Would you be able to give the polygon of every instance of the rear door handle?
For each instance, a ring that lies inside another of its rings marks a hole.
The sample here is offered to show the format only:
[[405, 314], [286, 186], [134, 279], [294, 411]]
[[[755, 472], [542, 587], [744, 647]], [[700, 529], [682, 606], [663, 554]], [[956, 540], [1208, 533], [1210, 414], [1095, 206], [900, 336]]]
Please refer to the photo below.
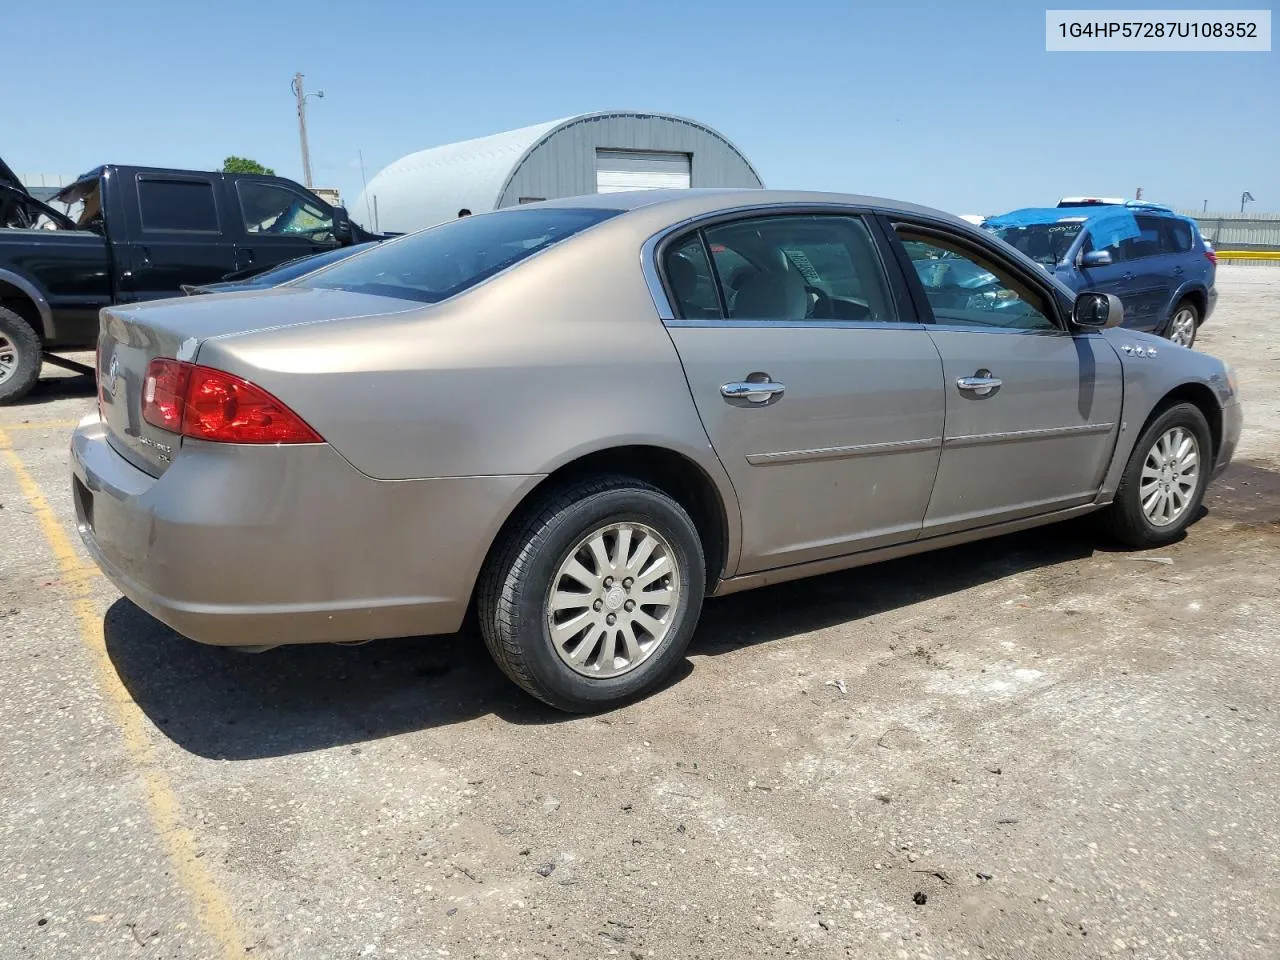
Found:
[[1132, 280], [1135, 278], [1135, 274], [1131, 272], [1127, 272], [1122, 275], [1122, 279], [1127, 280]]
[[956, 382], [959, 389], [973, 393], [978, 396], [985, 396], [1002, 385], [1002, 380], [990, 375], [989, 371], [980, 371], [977, 375], [958, 378]]
[[761, 382], [733, 382], [722, 385], [721, 390], [722, 396], [728, 399], [745, 399], [753, 403], [765, 403], [776, 395], [780, 395], [786, 390], [785, 385], [770, 381]]

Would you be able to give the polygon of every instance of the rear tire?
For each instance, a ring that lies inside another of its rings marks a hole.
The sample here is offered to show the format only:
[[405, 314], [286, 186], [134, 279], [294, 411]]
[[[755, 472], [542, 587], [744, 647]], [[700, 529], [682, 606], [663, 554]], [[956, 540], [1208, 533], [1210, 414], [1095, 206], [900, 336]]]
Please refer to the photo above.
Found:
[[1197, 337], [1200, 320], [1200, 311], [1192, 300], [1186, 299], [1179, 302], [1176, 306], [1164, 332], [1164, 337], [1172, 342], [1188, 348], [1192, 348]]
[[618, 706], [652, 689], [668, 675], [683, 656], [696, 626], [705, 590], [705, 563], [698, 531], [684, 508], [660, 490], [635, 479], [613, 476], [582, 481], [548, 496], [507, 534], [487, 563], [478, 587], [477, 608], [480, 629], [492, 658], [509, 678], [531, 695], [565, 712], [583, 713]]
[[1099, 515], [1104, 532], [1124, 545], [1138, 549], [1162, 546], [1177, 540], [1198, 514], [1212, 468], [1211, 434], [1203, 413], [1193, 404], [1181, 403], [1167, 409], [1153, 420], [1134, 446], [1112, 504]]
[[43, 361], [40, 339], [36, 332], [24, 318], [8, 308], [0, 307], [0, 402], [14, 401], [22, 398], [32, 389], [38, 380]]

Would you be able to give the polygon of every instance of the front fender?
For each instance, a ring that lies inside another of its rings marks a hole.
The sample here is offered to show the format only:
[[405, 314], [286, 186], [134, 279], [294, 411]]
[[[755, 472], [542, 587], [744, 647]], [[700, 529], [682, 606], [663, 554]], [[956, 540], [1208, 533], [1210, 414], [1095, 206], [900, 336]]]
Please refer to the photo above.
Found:
[[1103, 334], [1120, 358], [1124, 372], [1124, 391], [1120, 430], [1112, 460], [1097, 500], [1101, 504], [1112, 500], [1135, 445], [1153, 413], [1175, 392], [1204, 405], [1212, 404], [1221, 425], [1224, 409], [1239, 400], [1229, 381], [1225, 364], [1214, 356], [1175, 345], [1156, 335], [1117, 328]]

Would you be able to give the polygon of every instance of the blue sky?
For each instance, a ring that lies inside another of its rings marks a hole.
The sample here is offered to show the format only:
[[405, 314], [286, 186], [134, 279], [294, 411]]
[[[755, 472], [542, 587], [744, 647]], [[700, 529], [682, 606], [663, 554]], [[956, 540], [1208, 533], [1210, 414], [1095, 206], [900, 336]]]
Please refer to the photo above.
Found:
[[[18, 3], [4, 14], [7, 37], [43, 35], [27, 44], [6, 43], [0, 151], [16, 171], [75, 174], [105, 161], [215, 169], [228, 153], [250, 156], [300, 181], [301, 166], [290, 78], [299, 69], [325, 99], [308, 101], [315, 182], [338, 187], [352, 207], [360, 191], [359, 150], [369, 175], [413, 150], [597, 109], [655, 110], [694, 117], [724, 132], [751, 159], [768, 186], [872, 193], [929, 204], [958, 213], [994, 213], [1078, 193], [1131, 196], [1142, 185], [1145, 198], [1185, 207], [1237, 210], [1242, 189], [1258, 198], [1250, 209], [1280, 211], [1280, 53], [1046, 53], [1043, 3], [813, 1], [791, 4], [753, 0], [645, 0], [641, 3], [493, 0], [341, 3], [220, 0], [219, 4], [125, 0], [115, 5], [80, 1], [58, 4]], [[1120, 8], [1169, 7], [1165, 4], [1123, 3]]]

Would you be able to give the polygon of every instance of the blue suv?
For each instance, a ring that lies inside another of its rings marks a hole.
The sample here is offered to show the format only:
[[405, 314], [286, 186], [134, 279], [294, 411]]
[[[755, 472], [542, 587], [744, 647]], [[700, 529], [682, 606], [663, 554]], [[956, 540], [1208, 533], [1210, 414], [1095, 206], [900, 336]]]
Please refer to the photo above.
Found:
[[1215, 288], [1216, 255], [1203, 239], [1195, 222], [1159, 205], [1134, 201], [1121, 204], [1092, 203], [1088, 205], [1022, 209], [986, 220], [983, 226], [1034, 260], [1077, 292], [1092, 290], [1116, 295], [1124, 303], [1125, 327], [1156, 333], [1183, 346], [1192, 347], [1199, 327], [1212, 313], [1218, 295]]

